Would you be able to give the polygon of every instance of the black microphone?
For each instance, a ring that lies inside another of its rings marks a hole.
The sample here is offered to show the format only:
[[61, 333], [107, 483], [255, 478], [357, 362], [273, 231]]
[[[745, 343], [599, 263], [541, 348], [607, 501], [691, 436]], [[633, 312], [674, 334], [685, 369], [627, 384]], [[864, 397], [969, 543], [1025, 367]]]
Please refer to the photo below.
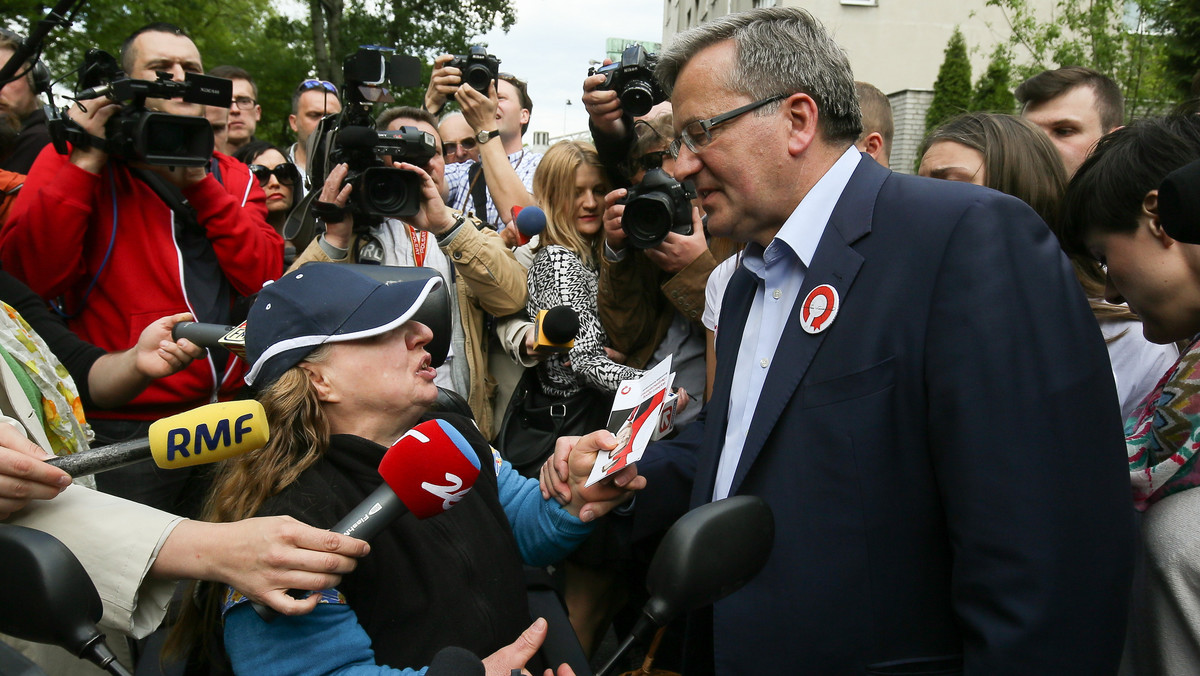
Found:
[[[458, 430], [444, 420], [432, 419], [422, 423], [407, 432], [388, 449], [378, 468], [384, 482], [329, 530], [363, 540], [370, 540], [397, 518], [408, 512], [421, 520], [437, 515], [452, 507], [471, 490], [480, 472], [479, 460], [474, 450]], [[256, 602], [252, 606], [262, 619], [269, 622], [277, 617], [277, 611]], [[298, 599], [304, 599], [310, 592], [290, 589], [289, 594]]]
[[432, 659], [425, 676], [485, 676], [486, 670], [479, 657], [467, 649], [453, 646], [449, 646], [438, 651]]
[[201, 347], [225, 349], [245, 359], [245, 322], [236, 327], [225, 325], [185, 321], [177, 323], [172, 329], [172, 340], [186, 339]]
[[150, 427], [148, 437], [119, 443], [47, 460], [47, 464], [58, 467], [74, 477], [89, 475], [152, 459], [160, 468], [173, 469], [215, 462], [263, 447], [270, 437], [265, 412], [261, 404], [253, 399], [212, 404], [156, 421]]
[[579, 328], [579, 318], [577, 312], [569, 306], [558, 306], [545, 310], [540, 310], [535, 320], [536, 345], [535, 350], [540, 353], [563, 353], [568, 351], [574, 346], [574, 339], [578, 334]]

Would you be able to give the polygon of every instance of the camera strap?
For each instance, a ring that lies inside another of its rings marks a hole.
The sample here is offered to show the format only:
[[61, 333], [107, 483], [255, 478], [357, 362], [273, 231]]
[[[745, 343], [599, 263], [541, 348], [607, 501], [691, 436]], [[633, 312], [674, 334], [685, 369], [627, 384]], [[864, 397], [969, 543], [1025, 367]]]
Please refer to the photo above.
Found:
[[[188, 202], [181, 189], [157, 173], [146, 169], [129, 167], [130, 173], [151, 188], [173, 214], [174, 239], [180, 251], [183, 293], [198, 323], [230, 324], [232, 289], [221, 268], [205, 229], [198, 220], [195, 208]], [[210, 351], [219, 379], [224, 372], [229, 358], [228, 352], [221, 350]], [[220, 181], [219, 167], [215, 157], [210, 160], [209, 170]], [[214, 276], [213, 270], [220, 272]]]

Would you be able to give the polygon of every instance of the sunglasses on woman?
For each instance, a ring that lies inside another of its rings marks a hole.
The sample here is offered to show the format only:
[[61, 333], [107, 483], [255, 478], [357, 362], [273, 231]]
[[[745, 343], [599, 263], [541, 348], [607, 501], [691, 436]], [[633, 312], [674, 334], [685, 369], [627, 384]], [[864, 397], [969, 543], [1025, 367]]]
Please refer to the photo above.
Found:
[[289, 162], [284, 162], [272, 169], [262, 165], [256, 164], [252, 164], [248, 167], [250, 171], [255, 177], [261, 186], [265, 186], [269, 181], [273, 174], [281, 185], [294, 186], [300, 181], [300, 175], [296, 166]]

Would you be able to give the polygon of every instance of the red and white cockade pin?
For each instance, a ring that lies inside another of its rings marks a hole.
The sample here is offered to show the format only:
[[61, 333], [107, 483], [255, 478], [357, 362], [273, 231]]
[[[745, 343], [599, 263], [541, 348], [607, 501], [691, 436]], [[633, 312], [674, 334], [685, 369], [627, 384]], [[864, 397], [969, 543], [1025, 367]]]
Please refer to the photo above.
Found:
[[840, 305], [840, 300], [837, 290], [828, 284], [821, 284], [815, 288], [805, 297], [801, 307], [800, 315], [801, 325], [806, 332], [814, 335], [826, 329], [832, 323], [838, 312]]

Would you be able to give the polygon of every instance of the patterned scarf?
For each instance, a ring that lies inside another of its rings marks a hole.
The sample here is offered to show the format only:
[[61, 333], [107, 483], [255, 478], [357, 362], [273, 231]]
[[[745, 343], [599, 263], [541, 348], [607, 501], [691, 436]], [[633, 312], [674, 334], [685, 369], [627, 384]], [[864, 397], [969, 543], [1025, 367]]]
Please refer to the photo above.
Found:
[[45, 343], [13, 308], [5, 303], [0, 303], [0, 345], [22, 368], [25, 374], [36, 386], [40, 393], [45, 432], [51, 445], [50, 452], [57, 456], [67, 455], [87, 450], [93, 434], [85, 419], [82, 403], [75, 384], [67, 370], [53, 354]]
[[1197, 465], [1197, 451], [1200, 447], [1200, 337], [1196, 337], [1143, 402], [1139, 410], [1127, 421], [1125, 430], [1130, 474], [1135, 507], [1144, 512], [1149, 506], [1167, 496], [1200, 485], [1200, 469]]

